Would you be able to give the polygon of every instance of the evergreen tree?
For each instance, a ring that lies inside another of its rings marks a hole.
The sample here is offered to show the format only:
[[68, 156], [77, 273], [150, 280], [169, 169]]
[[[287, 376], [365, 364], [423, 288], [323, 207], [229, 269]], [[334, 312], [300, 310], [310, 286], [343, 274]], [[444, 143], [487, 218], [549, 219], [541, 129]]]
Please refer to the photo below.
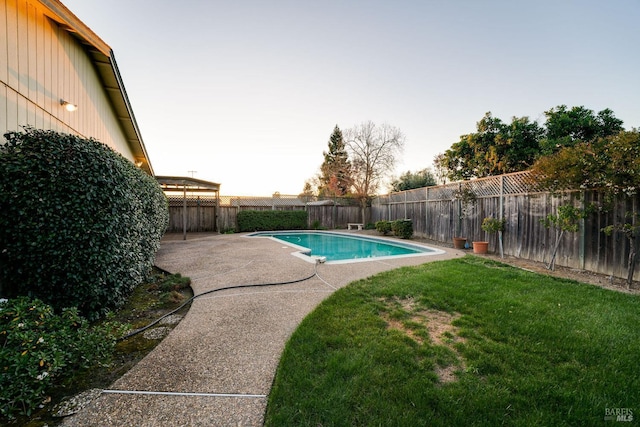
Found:
[[328, 143], [328, 151], [323, 152], [324, 157], [324, 161], [320, 169], [320, 175], [319, 179], [320, 183], [318, 190], [320, 196], [343, 196], [349, 193], [352, 183], [351, 173], [352, 171], [351, 164], [349, 160], [344, 141], [342, 132], [336, 124]]

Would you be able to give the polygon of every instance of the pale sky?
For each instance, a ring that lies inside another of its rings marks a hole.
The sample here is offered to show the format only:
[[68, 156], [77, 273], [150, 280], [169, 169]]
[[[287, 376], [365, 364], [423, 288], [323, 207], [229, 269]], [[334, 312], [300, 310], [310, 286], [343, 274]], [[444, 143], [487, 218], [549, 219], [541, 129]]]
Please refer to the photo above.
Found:
[[207, 0], [62, 0], [64, 4], [112, 48], [156, 175], [192, 176], [220, 183], [222, 195], [300, 194], [305, 181], [317, 173], [335, 124], [343, 130], [368, 120], [398, 126], [406, 136], [406, 145], [395, 175], [432, 166], [433, 157], [459, 140], [460, 135], [475, 131], [476, 124], [488, 110], [507, 123], [514, 116], [526, 116], [544, 123], [544, 111], [559, 105], [582, 105], [597, 112], [610, 107], [628, 130], [640, 125], [640, 0], [421, 0], [299, 0], [229, 1]]

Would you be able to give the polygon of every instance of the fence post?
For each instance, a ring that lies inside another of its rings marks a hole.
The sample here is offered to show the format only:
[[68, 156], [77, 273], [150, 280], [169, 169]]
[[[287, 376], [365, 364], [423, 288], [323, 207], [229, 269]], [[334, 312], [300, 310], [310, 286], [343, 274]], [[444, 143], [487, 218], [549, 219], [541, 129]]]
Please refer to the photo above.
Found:
[[425, 238], [429, 238], [428, 234], [429, 216], [429, 203], [428, 205], [429, 197], [429, 187], [426, 187], [425, 208], [425, 228], [424, 232]]
[[407, 192], [405, 189], [404, 196], [404, 214], [403, 219], [407, 219]]
[[[585, 220], [584, 215], [580, 215], [579, 224], [579, 268], [583, 270], [585, 269], [585, 256], [586, 234]], [[585, 201], [586, 193], [583, 189], [581, 192], [581, 210], [583, 214], [584, 214], [586, 207]]]
[[186, 182], [183, 182], [183, 240], [186, 240], [187, 226], [187, 209], [186, 188]]
[[200, 204], [200, 196], [196, 196], [196, 230], [194, 231], [203, 231], [202, 228], [204, 228], [202, 222], [202, 212]]
[[332, 218], [331, 216], [332, 229], [336, 229], [337, 221], [337, 211], [338, 213], [337, 202], [335, 198], [334, 199], [332, 209]]
[[216, 193], [215, 206], [214, 205], [215, 212], [214, 210], [213, 227], [214, 231], [220, 232], [219, 221], [220, 204], [220, 200], [219, 189]]
[[[457, 231], [456, 236], [462, 237], [462, 217], [461, 219], [462, 211], [462, 201], [459, 197], [457, 200], [457, 222], [456, 220], [457, 226]], [[458, 193], [461, 194], [462, 184], [458, 182]]]
[[504, 191], [504, 175], [500, 175], [500, 187], [499, 206], [499, 210], [498, 219], [501, 220], [504, 218], [504, 200], [505, 196]]

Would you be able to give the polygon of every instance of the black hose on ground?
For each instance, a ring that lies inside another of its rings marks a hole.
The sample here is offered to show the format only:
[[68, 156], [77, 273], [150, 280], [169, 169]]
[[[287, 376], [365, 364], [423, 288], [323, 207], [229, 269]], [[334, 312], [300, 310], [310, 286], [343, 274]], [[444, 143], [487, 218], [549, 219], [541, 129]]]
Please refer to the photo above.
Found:
[[[155, 320], [151, 323], [141, 328], [135, 330], [124, 336], [119, 338], [117, 341], [122, 341], [132, 337], [154, 326], [165, 318], [179, 311], [194, 300], [202, 296], [225, 290], [247, 288], [257, 287], [276, 286], [298, 283], [309, 280], [317, 275], [317, 262], [314, 267], [314, 272], [312, 275], [299, 279], [289, 281], [269, 283], [249, 284], [235, 285], [211, 290], [195, 295], [181, 305], [177, 308]], [[171, 273], [163, 269], [156, 267], [159, 270], [165, 274], [171, 275]]]

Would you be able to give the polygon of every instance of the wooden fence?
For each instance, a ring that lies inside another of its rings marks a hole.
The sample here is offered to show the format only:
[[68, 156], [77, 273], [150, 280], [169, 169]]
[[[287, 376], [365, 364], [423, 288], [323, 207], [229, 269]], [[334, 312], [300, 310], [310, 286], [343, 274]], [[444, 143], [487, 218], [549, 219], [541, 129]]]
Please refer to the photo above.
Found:
[[[485, 217], [492, 217], [506, 220], [503, 244], [505, 255], [541, 262], [550, 260], [550, 250], [555, 243], [555, 230], [546, 228], [542, 221], [548, 215], [557, 214], [559, 206], [568, 204], [584, 209], [594, 204], [603, 204], [602, 195], [596, 192], [573, 191], [556, 195], [538, 191], [531, 185], [528, 172], [523, 172], [389, 194], [376, 199], [371, 209], [371, 222], [381, 220], [412, 219], [416, 236], [444, 243], [451, 243], [454, 237], [465, 237], [469, 241], [490, 241], [489, 249], [497, 252], [497, 233], [490, 234], [483, 231], [480, 226]], [[609, 237], [601, 230], [608, 225], [623, 222], [628, 212], [638, 212], [640, 205], [637, 197], [632, 200], [625, 199], [613, 202], [607, 211], [597, 211], [580, 221], [578, 233], [565, 233], [558, 250], [555, 264], [623, 278], [627, 277], [627, 265], [630, 245], [623, 233], [615, 232]], [[466, 205], [461, 197], [466, 188], [476, 197]], [[634, 280], [640, 279], [640, 268], [636, 266]]]
[[307, 206], [307, 210], [309, 217], [310, 228], [323, 227], [333, 229], [346, 228], [349, 223], [360, 223], [361, 212], [359, 206], [327, 205], [322, 205], [320, 206]]
[[[497, 251], [497, 234], [486, 234], [480, 227], [485, 216], [506, 219], [506, 228], [503, 234], [504, 255], [536, 261], [548, 261], [550, 249], [555, 242], [555, 231], [544, 227], [542, 220], [550, 214], [557, 214], [559, 206], [569, 204], [583, 209], [594, 203], [601, 203], [602, 196], [595, 192], [566, 192], [559, 196], [533, 189], [528, 174], [523, 172], [389, 194], [375, 199], [367, 215], [372, 223], [381, 220], [412, 219], [416, 236], [447, 244], [452, 242], [453, 237], [466, 237], [470, 243], [475, 240], [488, 240], [490, 251]], [[595, 212], [580, 222], [578, 233], [566, 233], [559, 247], [556, 264], [623, 278], [627, 277], [627, 264], [630, 247], [627, 238], [620, 231], [608, 236], [601, 230], [608, 225], [623, 222], [629, 212], [636, 213], [640, 211], [640, 203], [637, 197], [632, 200], [627, 199], [613, 203], [610, 210]], [[187, 232], [237, 230], [237, 213], [242, 210], [285, 210], [302, 209], [309, 213], [309, 229], [318, 226], [333, 229], [346, 228], [348, 223], [361, 221], [360, 207], [346, 203], [335, 205], [308, 205], [294, 197], [296, 196], [260, 199], [256, 198], [229, 199], [233, 206], [225, 202], [217, 205], [215, 199], [187, 199]], [[170, 199], [170, 223], [168, 231], [183, 232], [183, 198]], [[468, 204], [464, 204], [463, 191], [474, 196]], [[640, 268], [636, 266], [634, 280], [640, 280]]]
[[[257, 197], [222, 196], [218, 199], [211, 197], [186, 197], [186, 232], [204, 232], [213, 231], [224, 232], [237, 229], [237, 213], [244, 210], [306, 210], [309, 214], [308, 227], [346, 228], [348, 223], [360, 222], [360, 209], [349, 200], [345, 201], [343, 205], [308, 205], [296, 196]], [[185, 201], [183, 197], [169, 197], [169, 207], [170, 219], [167, 232], [183, 232], [183, 220], [185, 209]]]
[[184, 226], [184, 217], [186, 212], [186, 232], [211, 232], [220, 230], [217, 221], [217, 215], [220, 211], [215, 198], [186, 198], [186, 211], [185, 210], [185, 200], [180, 197], [168, 197], [169, 207], [169, 224], [166, 232], [183, 232]]

